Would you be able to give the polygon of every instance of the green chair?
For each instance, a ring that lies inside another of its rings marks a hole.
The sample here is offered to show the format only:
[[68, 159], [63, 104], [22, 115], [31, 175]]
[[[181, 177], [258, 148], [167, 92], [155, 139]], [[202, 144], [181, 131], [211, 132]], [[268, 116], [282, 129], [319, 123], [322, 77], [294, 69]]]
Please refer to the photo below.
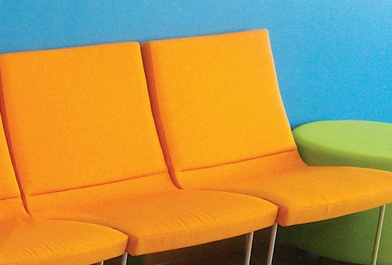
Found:
[[[387, 123], [364, 121], [325, 121], [309, 123], [298, 127], [292, 131], [303, 160], [310, 165], [352, 166], [378, 169], [392, 171], [392, 124]], [[279, 240], [289, 243], [309, 252], [325, 257], [357, 264], [371, 264], [371, 249], [373, 248], [376, 231], [376, 225], [379, 213], [378, 209], [371, 210], [325, 221], [303, 225], [294, 226], [280, 229], [279, 234]], [[392, 207], [387, 207], [384, 222], [377, 264], [384, 265], [392, 265]]]

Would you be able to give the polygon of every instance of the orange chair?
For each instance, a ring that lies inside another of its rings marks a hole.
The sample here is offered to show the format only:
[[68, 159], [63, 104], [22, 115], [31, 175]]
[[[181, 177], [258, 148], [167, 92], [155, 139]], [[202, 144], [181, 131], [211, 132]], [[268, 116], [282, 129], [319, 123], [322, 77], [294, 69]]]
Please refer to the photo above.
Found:
[[24, 208], [10, 158], [1, 123], [0, 124], [0, 168], [1, 172], [0, 181], [0, 264], [38, 265], [67, 264], [90, 264], [118, 256], [124, 253], [127, 241], [127, 237], [122, 233], [112, 229], [91, 224], [69, 221], [42, 220], [33, 218], [27, 214]]
[[[224, 192], [181, 190], [175, 187], [169, 175], [157, 134], [151, 110], [139, 43], [117, 43], [111, 44], [53, 50], [16, 53], [1, 55], [0, 59], [2, 75], [3, 111], [5, 126], [15, 167], [25, 195], [28, 209], [33, 216], [42, 218], [75, 220], [103, 225], [119, 230], [128, 235], [127, 252], [134, 256], [196, 245], [246, 234], [252, 235], [253, 231], [272, 226], [277, 215], [277, 207], [269, 202], [249, 196]], [[246, 257], [249, 263], [250, 247]], [[252, 242], [249, 235], [248, 246]]]
[[[380, 206], [392, 201], [392, 176], [390, 172], [344, 167], [308, 167], [301, 159], [296, 148], [280, 96], [267, 29], [242, 32], [205, 36], [153, 41], [142, 44], [142, 51], [153, 110], [161, 142], [169, 169], [177, 185], [186, 190], [221, 190], [260, 197], [276, 204], [279, 208], [276, 222], [282, 227], [334, 218]], [[272, 262], [273, 243], [278, 225], [274, 225], [271, 248], [268, 263]]]

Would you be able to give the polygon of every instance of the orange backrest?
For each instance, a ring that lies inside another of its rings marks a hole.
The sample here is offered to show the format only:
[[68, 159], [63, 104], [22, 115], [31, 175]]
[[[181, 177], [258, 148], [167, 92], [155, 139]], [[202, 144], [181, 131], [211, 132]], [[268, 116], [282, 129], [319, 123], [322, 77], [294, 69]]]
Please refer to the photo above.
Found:
[[17, 175], [21, 182], [24, 193], [28, 196], [117, 182], [134, 178], [139, 178], [167, 171], [151, 112], [142, 62], [138, 43], [119, 43], [64, 49], [6, 54], [0, 56], [3, 88], [3, 114], [5, 119], [11, 152], [16, 165]]
[[[293, 157], [297, 157], [296, 148], [281, 99], [267, 30], [256, 30], [236, 33], [146, 42], [142, 46], [142, 50], [153, 109], [167, 161], [175, 173], [175, 180], [182, 186], [189, 182], [205, 181], [202, 178], [226, 177], [231, 174], [241, 173], [241, 163], [293, 151]], [[220, 168], [224, 166], [230, 167], [225, 174], [221, 174]], [[196, 177], [195, 170], [204, 170]]]

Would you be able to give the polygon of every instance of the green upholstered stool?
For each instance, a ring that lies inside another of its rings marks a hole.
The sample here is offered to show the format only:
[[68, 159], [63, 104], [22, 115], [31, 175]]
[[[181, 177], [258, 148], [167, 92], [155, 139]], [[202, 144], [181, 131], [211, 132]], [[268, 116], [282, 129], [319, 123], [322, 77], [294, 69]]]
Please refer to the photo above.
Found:
[[[321, 121], [302, 125], [293, 130], [293, 134], [302, 158], [308, 165], [324, 165], [364, 167], [392, 171], [392, 124], [388, 123], [361, 121]], [[326, 221], [284, 228], [279, 230], [279, 240], [292, 244], [302, 249], [316, 254], [325, 257], [357, 264], [370, 264], [376, 231], [379, 209], [375, 209]], [[386, 210], [377, 265], [392, 265], [392, 204], [389, 204]]]

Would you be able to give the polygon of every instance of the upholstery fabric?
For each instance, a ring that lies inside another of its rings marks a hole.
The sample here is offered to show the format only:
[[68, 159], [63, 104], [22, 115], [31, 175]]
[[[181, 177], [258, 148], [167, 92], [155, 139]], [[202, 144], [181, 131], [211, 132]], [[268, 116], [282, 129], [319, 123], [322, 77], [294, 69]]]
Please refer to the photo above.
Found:
[[162, 120], [164, 129], [159, 131], [166, 135], [164, 143], [170, 147], [170, 159], [177, 172], [253, 159], [296, 149], [280, 97], [271, 53], [268, 41], [260, 41], [260, 34], [244, 33], [217, 35], [149, 42], [142, 44], [143, 53], [153, 105], [158, 122]]
[[382, 205], [392, 200], [392, 178], [390, 173], [373, 170], [351, 168], [325, 167], [309, 167], [301, 160], [294, 142], [279, 91], [267, 29], [223, 34], [153, 41], [142, 44], [142, 50], [152, 105], [160, 138], [172, 176], [178, 186], [186, 190], [192, 189], [220, 190], [240, 193], [260, 197], [276, 204], [279, 208], [277, 220], [280, 225], [285, 226], [324, 220], [364, 210]]
[[8, 265], [13, 264], [45, 265], [62, 264], [77, 264], [84, 265], [94, 263], [121, 255], [124, 251], [126, 246], [127, 237], [118, 231], [105, 227], [96, 225], [77, 222], [56, 220], [39, 220], [26, 215], [20, 216], [11, 221], [0, 220], [0, 264]]
[[273, 225], [277, 212], [277, 206], [254, 197], [220, 192], [182, 191], [175, 187], [169, 175], [155, 127], [150, 105], [139, 43], [117, 43], [111, 44], [43, 51], [9, 54], [0, 57], [3, 74], [3, 106], [7, 131], [11, 146], [11, 151], [21, 184], [26, 195], [27, 207], [33, 216], [49, 219], [63, 219], [95, 223], [118, 229], [129, 236], [127, 250], [132, 256], [190, 246], [241, 235]]
[[124, 234], [112, 229], [96, 225], [69, 221], [47, 220], [41, 220], [33, 218], [25, 211], [9, 154], [1, 123], [0, 124], [0, 169], [1, 173], [0, 180], [0, 264], [27, 264], [31, 265], [38, 264], [42, 265], [57, 264], [90, 264], [94, 263], [121, 255], [124, 251], [127, 243], [127, 238]]
[[[36, 196], [30, 198], [31, 211], [36, 215], [45, 218], [53, 217], [90, 222], [116, 228], [129, 236], [127, 251], [132, 255], [158, 252], [197, 245], [248, 233], [273, 224], [276, 218], [277, 208], [267, 202], [248, 196], [235, 196], [222, 192], [186, 191], [174, 190], [166, 184], [162, 184], [165, 189], [145, 191], [132, 194], [131, 191], [154, 180], [149, 178], [141, 178], [139, 183], [132, 183], [137, 180], [132, 180], [114, 183], [100, 187], [98, 186]], [[161, 176], [155, 176], [155, 182], [162, 183]]]
[[[392, 171], [392, 124], [378, 122], [355, 120], [332, 120], [313, 122], [299, 126], [292, 131], [302, 158], [308, 165], [319, 166], [354, 166]], [[281, 240], [321, 256], [356, 264], [370, 264], [376, 231], [376, 226], [379, 214], [378, 208], [351, 215], [316, 223], [289, 227], [280, 230], [279, 236]], [[392, 265], [392, 205], [388, 204], [386, 209], [379, 252], [376, 264]]]
[[8, 122], [8, 129], [11, 135], [10, 142], [18, 172], [27, 195], [32, 195], [94, 185], [109, 183], [164, 172], [166, 168], [156, 137], [156, 132], [152, 130], [153, 122], [149, 114], [150, 109], [147, 91], [133, 88], [145, 88], [145, 80], [142, 63], [138, 51], [139, 47], [137, 43], [124, 43], [113, 45], [104, 45], [76, 48], [8, 54], [1, 56], [6, 118]]

